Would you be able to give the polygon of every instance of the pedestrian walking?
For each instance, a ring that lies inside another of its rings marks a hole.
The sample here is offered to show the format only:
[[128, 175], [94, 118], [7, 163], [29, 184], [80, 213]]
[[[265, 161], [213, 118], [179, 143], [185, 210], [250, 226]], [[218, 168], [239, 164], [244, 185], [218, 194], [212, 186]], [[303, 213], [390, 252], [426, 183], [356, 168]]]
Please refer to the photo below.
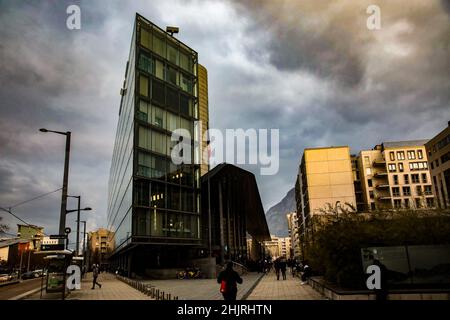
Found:
[[94, 264], [93, 267], [93, 284], [91, 289], [95, 289], [95, 285], [98, 285], [100, 289], [101, 288], [101, 284], [97, 282], [97, 280], [99, 273], [99, 266], [96, 264]]
[[242, 279], [237, 272], [233, 270], [233, 262], [228, 262], [225, 270], [221, 271], [218, 276], [217, 281], [221, 285], [220, 290], [225, 300], [230, 301], [235, 301], [237, 294], [237, 283], [242, 284], [243, 280]]
[[279, 280], [280, 274], [280, 261], [278, 257], [274, 262], [274, 266], [277, 279], [278, 280]]
[[282, 275], [283, 280], [286, 280], [286, 273], [287, 267], [287, 263], [285, 258], [282, 258], [279, 263], [280, 270]]

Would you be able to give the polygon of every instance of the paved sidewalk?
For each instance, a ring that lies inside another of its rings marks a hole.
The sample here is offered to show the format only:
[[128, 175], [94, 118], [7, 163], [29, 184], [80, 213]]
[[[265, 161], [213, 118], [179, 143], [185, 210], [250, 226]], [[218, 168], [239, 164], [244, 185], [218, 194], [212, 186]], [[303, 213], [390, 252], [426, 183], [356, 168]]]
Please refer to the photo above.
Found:
[[[178, 300], [223, 300], [223, 297], [219, 290], [220, 286], [215, 279], [174, 279], [172, 280], [143, 280], [142, 283], [150, 284], [161, 290], [174, 296], [178, 296]], [[249, 273], [242, 276], [243, 284], [238, 286], [237, 300], [242, 300], [254, 286], [261, 276], [261, 274], [253, 273]]]
[[297, 277], [293, 277], [288, 272], [286, 280], [282, 280], [280, 275], [280, 280], [276, 281], [276, 276], [274, 272], [271, 272], [264, 276], [248, 297], [247, 300], [322, 300], [326, 299], [307, 284], [301, 285], [301, 280]]
[[[100, 273], [97, 281], [102, 285], [101, 289], [97, 287], [92, 291], [92, 273], [88, 273], [82, 281], [81, 286], [81, 290], [73, 290], [66, 298], [66, 300], [153, 300], [153, 299], [123, 282], [117, 279], [114, 275], [106, 273]], [[39, 292], [27, 298], [31, 300], [40, 300], [40, 294]], [[60, 299], [60, 294], [53, 294], [52, 296], [46, 297], [43, 299]]]

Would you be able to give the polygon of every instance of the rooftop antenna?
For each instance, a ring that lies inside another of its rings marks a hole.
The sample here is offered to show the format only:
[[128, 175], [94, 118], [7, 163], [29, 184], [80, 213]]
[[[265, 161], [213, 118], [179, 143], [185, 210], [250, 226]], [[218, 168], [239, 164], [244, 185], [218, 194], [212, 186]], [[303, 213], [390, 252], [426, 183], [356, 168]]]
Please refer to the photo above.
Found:
[[174, 35], [172, 34], [179, 33], [179, 28], [177, 27], [171, 26], [167, 26], [166, 28], [166, 32], [170, 34], [172, 36]]

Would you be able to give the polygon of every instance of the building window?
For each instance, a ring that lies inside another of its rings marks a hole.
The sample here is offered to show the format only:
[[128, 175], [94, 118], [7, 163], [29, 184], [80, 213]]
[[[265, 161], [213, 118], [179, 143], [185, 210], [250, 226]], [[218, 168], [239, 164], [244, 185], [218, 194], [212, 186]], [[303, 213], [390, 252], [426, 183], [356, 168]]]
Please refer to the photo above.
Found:
[[166, 165], [166, 161], [162, 158], [151, 155], [143, 152], [139, 152], [138, 157], [138, 170], [137, 174], [143, 176], [151, 178], [161, 179], [165, 180]]
[[436, 159], [435, 162], [435, 166], [438, 167], [439, 167], [439, 159]]
[[376, 210], [375, 202], [374, 204], [373, 202], [370, 204], [371, 210]]
[[404, 184], [409, 184], [409, 175], [408, 174], [404, 174]]
[[166, 71], [166, 81], [176, 86], [178, 86], [178, 72], [173, 67], [169, 66], [167, 66]]
[[395, 161], [395, 156], [394, 152], [389, 152], [390, 159], [391, 161]]
[[411, 192], [410, 187], [403, 187], [402, 189], [404, 197], [405, 196], [410, 196], [411, 194]]
[[410, 165], [409, 166], [410, 170], [415, 171], [420, 170], [424, 170], [428, 169], [428, 163], [426, 162], [412, 162], [408, 164]]
[[369, 191], [369, 197], [372, 199], [374, 199], [374, 192], [373, 191]]
[[426, 199], [427, 207], [429, 208], [433, 208], [435, 206], [434, 203], [434, 198], [428, 198]]
[[408, 158], [409, 160], [413, 160], [416, 159], [415, 152], [414, 150], [411, 150], [407, 151]]
[[368, 182], [368, 187], [373, 187], [372, 180], [373, 179], [369, 179], [367, 180]]
[[151, 50], [151, 37], [150, 32], [143, 28], [141, 28], [140, 38], [140, 42], [142, 46], [150, 50]]
[[399, 172], [403, 172], [404, 170], [404, 168], [403, 163], [398, 163]]
[[400, 195], [400, 188], [398, 187], [393, 187], [392, 189], [392, 193], [394, 197], [399, 197]]
[[140, 90], [139, 92], [141, 96], [148, 97], [148, 95], [149, 89], [148, 91], [149, 83], [148, 79], [146, 76], [140, 75], [139, 81], [140, 85]]
[[189, 54], [185, 53], [182, 51], [179, 52], [180, 62], [180, 66], [185, 70], [191, 73], [192, 73], [192, 61]]
[[153, 74], [153, 63], [150, 57], [146, 56], [145, 54], [141, 54], [139, 58], [139, 68], [144, 71], [148, 73]]
[[419, 198], [415, 198], [415, 204], [416, 208], [420, 208], [422, 207], [421, 203], [421, 199]]
[[183, 73], [181, 73], [180, 76], [180, 85], [181, 89], [191, 94], [193, 93], [193, 88], [192, 79], [187, 75]]
[[398, 175], [393, 175], [393, 181], [395, 185], [398, 185], [399, 183]]
[[179, 112], [179, 96], [178, 91], [173, 89], [169, 87], [167, 87], [166, 90], [166, 102], [167, 106], [177, 112]]
[[422, 190], [422, 186], [418, 185], [420, 186], [416, 186], [416, 195], [421, 196], [423, 195]]
[[366, 168], [366, 175], [372, 175], [372, 173], [371, 168]]
[[163, 62], [157, 59], [154, 59], [154, 67], [155, 65], [154, 75], [158, 78], [162, 80], [164, 80], [164, 66]]
[[431, 185], [427, 185], [425, 186], [424, 187], [424, 191], [425, 195], [432, 195], [432, 189]]
[[179, 64], [178, 59], [178, 52], [177, 48], [173, 46], [170, 44], [168, 44], [167, 47], [167, 60], [168, 60], [173, 63], [177, 65]]
[[164, 106], [165, 104], [165, 88], [164, 84], [158, 81], [153, 81], [152, 84], [152, 101], [157, 103], [159, 105]]
[[370, 158], [367, 156], [365, 156], [364, 159], [364, 164], [368, 166], [370, 165]]
[[179, 119], [178, 115], [174, 114], [170, 112], [167, 112], [167, 128], [168, 130], [173, 132], [174, 131], [180, 127], [179, 123]]
[[422, 183], [428, 183], [427, 179], [427, 175], [428, 174], [424, 173], [422, 175]]
[[417, 151], [418, 159], [423, 159], [423, 151], [422, 150], [419, 150]]
[[389, 172], [396, 172], [396, 164], [389, 164], [388, 167]]
[[165, 57], [165, 39], [163, 38], [161, 38], [154, 33], [153, 36], [153, 51], [163, 57]]
[[410, 209], [410, 203], [409, 199], [404, 199], [404, 207], [408, 209], [409, 207]]
[[419, 174], [413, 174], [411, 175], [412, 183], [420, 183], [419, 176]]
[[180, 113], [182, 113], [184, 115], [193, 116], [192, 103], [192, 98], [191, 100], [188, 96], [181, 94], [180, 97]]
[[404, 151], [398, 151], [397, 154], [397, 159], [400, 160], [405, 160], [405, 155]]
[[158, 127], [166, 129], [166, 114], [165, 110], [162, 109], [155, 106], [152, 106], [152, 118], [151, 124]]
[[395, 199], [394, 202], [394, 208], [396, 209], [400, 209], [401, 207], [401, 200], [399, 199]]

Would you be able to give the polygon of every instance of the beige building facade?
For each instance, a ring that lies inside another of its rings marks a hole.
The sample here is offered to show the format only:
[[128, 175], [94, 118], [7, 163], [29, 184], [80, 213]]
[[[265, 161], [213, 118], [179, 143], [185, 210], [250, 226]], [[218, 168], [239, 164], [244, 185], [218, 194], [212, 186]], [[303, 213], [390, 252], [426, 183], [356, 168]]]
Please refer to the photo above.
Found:
[[428, 169], [428, 162], [425, 147], [426, 140], [416, 140], [412, 141], [386, 142], [376, 146], [371, 150], [364, 150], [359, 153], [359, 171], [363, 196], [367, 211], [397, 209], [411, 209], [434, 208], [435, 206], [430, 173]]
[[301, 256], [301, 250], [299, 232], [299, 226], [298, 222], [297, 213], [296, 212], [292, 212], [287, 214], [288, 229], [289, 233], [290, 241], [290, 251], [287, 257], [298, 258]]
[[93, 263], [106, 264], [110, 254], [114, 251], [115, 244], [114, 239], [114, 233], [108, 230], [103, 228], [99, 228], [98, 230], [88, 233], [88, 252], [87, 256], [88, 262], [88, 266], [91, 267]]
[[450, 208], [450, 120], [447, 127], [437, 135], [426, 143], [425, 146], [427, 151], [430, 173], [432, 177], [432, 181], [436, 198], [436, 205], [443, 209], [447, 209]]

